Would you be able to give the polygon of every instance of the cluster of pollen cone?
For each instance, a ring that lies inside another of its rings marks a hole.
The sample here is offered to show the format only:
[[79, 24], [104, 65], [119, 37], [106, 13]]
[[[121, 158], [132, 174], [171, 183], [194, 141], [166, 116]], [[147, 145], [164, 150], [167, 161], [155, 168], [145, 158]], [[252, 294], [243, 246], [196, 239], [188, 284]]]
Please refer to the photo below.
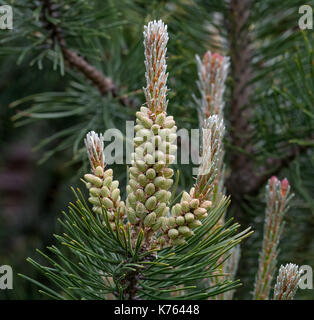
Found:
[[152, 228], [153, 231], [157, 231], [160, 227], [164, 226], [166, 221], [165, 218], [170, 210], [167, 204], [170, 200], [171, 194], [169, 190], [173, 184], [172, 177], [174, 173], [172, 169], [167, 166], [175, 160], [176, 145], [174, 143], [176, 139], [176, 129], [175, 122], [171, 116], [167, 117], [165, 112], [162, 112], [157, 115], [151, 113], [148, 108], [142, 107], [140, 112], [137, 112], [137, 124], [135, 127], [136, 135], [134, 139], [134, 146], [135, 151], [132, 155], [132, 165], [129, 170], [129, 183], [127, 188], [128, 196], [126, 202], [128, 219], [132, 224]]
[[193, 229], [201, 226], [202, 224], [201, 220], [207, 217], [208, 213], [207, 212], [211, 206], [212, 202], [207, 200], [201, 201], [194, 197], [195, 193], [195, 189], [194, 187], [190, 189], [190, 193], [184, 192], [182, 196], [181, 201], [173, 206], [171, 210], [171, 216], [167, 220], [167, 233], [164, 237], [165, 241], [176, 245], [185, 243], [185, 239], [193, 235]]
[[[195, 186], [189, 192], [183, 192], [179, 203], [174, 204], [170, 207], [172, 196], [173, 179], [174, 171], [169, 166], [174, 162], [177, 149], [176, 142], [176, 134], [177, 128], [173, 117], [167, 115], [167, 96], [166, 47], [168, 39], [167, 26], [161, 21], [152, 21], [145, 27], [144, 34], [145, 60], [146, 71], [145, 75], [147, 86], [143, 89], [147, 103], [136, 114], [135, 136], [133, 140], [134, 146], [134, 151], [131, 156], [131, 163], [127, 188], [127, 197], [125, 203], [121, 200], [118, 180], [113, 180], [113, 173], [111, 169], [105, 170], [102, 136], [92, 132], [87, 135], [85, 142], [92, 169], [92, 174], [85, 174], [84, 179], [90, 195], [89, 201], [93, 206], [93, 211], [102, 215], [107, 215], [111, 228], [116, 229], [117, 219], [122, 223], [130, 223], [134, 237], [140, 230], [144, 231], [146, 241], [149, 246], [163, 246], [184, 244], [187, 238], [194, 234], [193, 229], [202, 226], [202, 220], [208, 216], [208, 211], [213, 204], [207, 194], [210, 186], [206, 185], [200, 193], [200, 183], [196, 182]], [[212, 168], [207, 170], [208, 163], [217, 163], [222, 136], [210, 132], [205, 138], [207, 145], [202, 146], [211, 150], [203, 163], [206, 163], [206, 168], [202, 164], [201, 172], [208, 171], [211, 175], [205, 179], [196, 181], [208, 181], [215, 176], [217, 170]], [[210, 123], [216, 123], [211, 127], [216, 128], [223, 125], [222, 121], [217, 115], [210, 119]]]
[[123, 201], [121, 201], [119, 185], [119, 181], [113, 179], [113, 170], [109, 169], [105, 170], [105, 166], [103, 146], [103, 137], [97, 135], [94, 131], [88, 133], [85, 142], [92, 170], [92, 174], [85, 174], [84, 177], [86, 186], [89, 190], [89, 196], [88, 201], [93, 205], [92, 210], [101, 215], [105, 213], [107, 216], [112, 229], [114, 230], [116, 225], [114, 222], [119, 214], [120, 219], [124, 219], [125, 206]]

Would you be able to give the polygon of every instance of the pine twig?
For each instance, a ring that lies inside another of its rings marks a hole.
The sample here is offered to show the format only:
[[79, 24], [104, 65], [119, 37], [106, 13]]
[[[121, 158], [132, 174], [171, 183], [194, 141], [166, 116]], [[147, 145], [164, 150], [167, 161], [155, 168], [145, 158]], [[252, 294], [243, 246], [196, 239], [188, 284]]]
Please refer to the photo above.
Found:
[[104, 75], [98, 70], [93, 66], [87, 62], [84, 58], [77, 53], [67, 47], [67, 44], [61, 27], [53, 23], [47, 19], [46, 14], [54, 18], [57, 18], [59, 14], [57, 5], [55, 4], [53, 0], [40, 0], [43, 6], [41, 14], [41, 19], [43, 23], [45, 29], [50, 33], [50, 37], [52, 41], [52, 48], [57, 43], [61, 49], [64, 58], [70, 67], [80, 72], [97, 88], [101, 95], [105, 95], [112, 94], [113, 97], [118, 99], [121, 104], [127, 107], [135, 108], [135, 102], [124, 95], [120, 95], [119, 88], [115, 84], [111, 78]]
[[274, 175], [269, 181], [266, 190], [266, 194], [267, 204], [264, 228], [263, 244], [259, 259], [259, 264], [253, 296], [255, 300], [268, 300], [270, 289], [276, 266], [277, 260], [279, 242], [283, 229], [283, 221], [284, 215], [287, 210], [289, 202], [293, 195], [290, 195], [290, 186], [288, 180], [284, 179], [280, 182]]
[[274, 300], [293, 300], [294, 295], [295, 295], [297, 290], [300, 277], [303, 271], [296, 265], [291, 263], [290, 263], [286, 265], [285, 266], [281, 265], [274, 290]]
[[[220, 119], [224, 119], [223, 109], [224, 105], [223, 95], [225, 90], [225, 82], [227, 77], [229, 66], [229, 57], [219, 55], [219, 54], [207, 51], [202, 60], [196, 54], [196, 59], [198, 71], [198, 79], [197, 84], [200, 95], [200, 100], [193, 96], [198, 106], [198, 110], [200, 126], [204, 131], [208, 125], [208, 118], [215, 115]], [[214, 184], [217, 188], [217, 194], [222, 195], [224, 187], [224, 166], [223, 162], [224, 152], [223, 142], [220, 140], [219, 145], [220, 153], [218, 157], [217, 172], [216, 180]], [[204, 153], [208, 152], [212, 146], [204, 139], [203, 147], [202, 148]], [[222, 132], [221, 140], [223, 137], [224, 132]], [[206, 138], [205, 133], [202, 138]], [[224, 127], [220, 127], [224, 129]]]

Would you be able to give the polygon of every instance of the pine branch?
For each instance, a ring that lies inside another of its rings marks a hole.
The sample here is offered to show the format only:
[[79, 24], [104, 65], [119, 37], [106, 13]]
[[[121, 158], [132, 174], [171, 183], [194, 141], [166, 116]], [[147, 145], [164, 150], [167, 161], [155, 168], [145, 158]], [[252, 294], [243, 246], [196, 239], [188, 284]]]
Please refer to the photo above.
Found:
[[59, 16], [57, 3], [55, 4], [54, 0], [38, 0], [42, 5], [42, 11], [40, 17], [46, 30], [48, 31], [52, 42], [51, 46], [54, 47], [57, 42], [62, 52], [64, 58], [70, 67], [82, 73], [99, 91], [101, 95], [105, 95], [112, 94], [113, 97], [118, 99], [123, 106], [134, 108], [135, 106], [135, 102], [124, 95], [120, 95], [118, 86], [116, 86], [111, 78], [104, 75], [93, 66], [86, 61], [82, 56], [68, 48], [62, 29], [56, 24], [47, 18], [47, 15], [53, 18], [58, 18]]
[[217, 174], [217, 166], [222, 150], [221, 144], [224, 131], [223, 121], [216, 114], [204, 120], [204, 142], [200, 172], [194, 187], [190, 189], [190, 193], [184, 192], [179, 203], [170, 204], [173, 171], [169, 166], [174, 160], [176, 133], [175, 120], [166, 114], [167, 100], [166, 46], [168, 39], [167, 27], [161, 20], [150, 22], [145, 28], [144, 35], [146, 75], [147, 85], [144, 89], [147, 107], [142, 106], [136, 114], [137, 124], [135, 128], [134, 149], [129, 175], [126, 204], [121, 200], [118, 180], [113, 180], [113, 169], [105, 169], [103, 136], [92, 131], [86, 135], [85, 143], [91, 166], [91, 172], [84, 175], [84, 182], [89, 192], [88, 202], [92, 204], [91, 211], [82, 195], [76, 195], [77, 202], [70, 204], [69, 213], [65, 213], [65, 221], [60, 221], [65, 230], [62, 236], [56, 236], [58, 241], [68, 248], [76, 259], [70, 259], [55, 247], [49, 249], [58, 256], [59, 264], [49, 257], [44, 255], [55, 268], [44, 267], [32, 260], [28, 260], [55, 283], [64, 295], [41, 285], [48, 296], [56, 298], [70, 298], [107, 299], [112, 296], [118, 299], [168, 299], [175, 296], [179, 299], [206, 299], [236, 288], [240, 282], [227, 279], [214, 283], [207, 283], [203, 289], [194, 284], [196, 280], [203, 281], [213, 276], [224, 276], [219, 272], [222, 261], [228, 252], [250, 234], [249, 229], [236, 233], [240, 225], [222, 221], [230, 200], [225, 196], [215, 199], [215, 206], [208, 198]]
[[[212, 116], [216, 115], [220, 120], [224, 120], [224, 115], [223, 111], [224, 105], [224, 101], [223, 97], [225, 89], [225, 82], [227, 77], [229, 66], [229, 57], [219, 55], [219, 54], [207, 51], [202, 60], [196, 54], [196, 59], [198, 71], [198, 79], [197, 84], [200, 95], [200, 100], [193, 96], [198, 106], [198, 111], [200, 126], [204, 131], [208, 123], [208, 119]], [[217, 168], [217, 174], [215, 184], [217, 196], [223, 194], [224, 184], [224, 165], [223, 161], [224, 155], [224, 151], [223, 142], [220, 140], [219, 145], [220, 150], [219, 152]], [[203, 143], [202, 149], [204, 153], [209, 152], [211, 147], [206, 140]], [[202, 138], [206, 138], [205, 132]], [[223, 138], [223, 133], [220, 137]]]
[[[252, 131], [249, 121], [252, 116], [252, 109], [249, 104], [253, 89], [252, 85], [249, 83], [252, 78], [253, 73], [251, 64], [253, 54], [251, 46], [251, 35], [248, 28], [252, 3], [252, 0], [231, 0], [230, 3], [228, 21], [226, 22], [229, 35], [229, 39], [231, 62], [231, 71], [233, 82], [232, 93], [230, 105], [230, 137], [233, 145], [236, 147], [237, 151], [231, 154], [230, 164], [232, 172], [226, 183], [229, 191], [235, 199], [239, 198], [242, 194], [247, 192], [252, 179], [251, 174], [253, 171], [254, 162], [246, 156], [252, 153], [252, 146], [250, 142]], [[240, 152], [237, 150], [243, 150], [246, 152]]]

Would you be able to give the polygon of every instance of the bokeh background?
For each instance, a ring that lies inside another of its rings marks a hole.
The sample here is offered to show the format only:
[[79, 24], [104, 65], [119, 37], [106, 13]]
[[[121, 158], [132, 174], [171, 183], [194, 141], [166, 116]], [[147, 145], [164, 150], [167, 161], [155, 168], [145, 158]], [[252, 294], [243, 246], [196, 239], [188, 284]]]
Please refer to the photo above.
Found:
[[[296, 195], [287, 214], [278, 265], [290, 262], [314, 267], [314, 180], [313, 163], [314, 93], [313, 30], [300, 31], [298, 8], [306, 1], [291, 0], [239, 1], [174, 1], [99, 1], [42, 1], [0, 1], [0, 5], [12, 4], [14, 12], [14, 30], [0, 30], [0, 265], [8, 264], [14, 269], [14, 290], [0, 291], [0, 299], [43, 299], [35, 286], [17, 275], [23, 273], [49, 285], [25, 259], [30, 256], [40, 261], [35, 248], [45, 251], [46, 246], [54, 243], [53, 233], [62, 232], [56, 221], [73, 197], [70, 186], [84, 188], [79, 179], [88, 168], [83, 146], [84, 135], [91, 129], [100, 132], [113, 127], [124, 130], [124, 120], [134, 120], [134, 111], [145, 101], [141, 89], [145, 84], [142, 37], [143, 27], [149, 20], [162, 18], [168, 25], [170, 37], [168, 51], [169, 89], [169, 113], [174, 115], [179, 128], [198, 128], [196, 104], [192, 96], [197, 95], [195, 54], [203, 55], [207, 49], [231, 56], [231, 69], [227, 84], [225, 112], [228, 133], [226, 137], [227, 191], [231, 196], [232, 204], [228, 213], [245, 227], [252, 226], [256, 233], [244, 242], [237, 278], [242, 280], [243, 286], [236, 292], [235, 299], [250, 299], [257, 267], [264, 219], [264, 188], [266, 180], [253, 190], [247, 190], [243, 187], [257, 175], [287, 177]], [[101, 94], [96, 86], [63, 58], [62, 46], [58, 46], [58, 31], [65, 38], [67, 48], [77, 53], [114, 82], [119, 91]], [[179, 166], [181, 188], [192, 185], [191, 166]], [[299, 290], [295, 299], [314, 299], [314, 290]], [[113, 167], [120, 180], [125, 181], [125, 166], [117, 165]], [[238, 168], [232, 163], [241, 153], [246, 159]], [[121, 102], [120, 96], [127, 96], [131, 103]], [[243, 126], [239, 125], [237, 118], [246, 119]], [[234, 143], [240, 135], [240, 145]]]

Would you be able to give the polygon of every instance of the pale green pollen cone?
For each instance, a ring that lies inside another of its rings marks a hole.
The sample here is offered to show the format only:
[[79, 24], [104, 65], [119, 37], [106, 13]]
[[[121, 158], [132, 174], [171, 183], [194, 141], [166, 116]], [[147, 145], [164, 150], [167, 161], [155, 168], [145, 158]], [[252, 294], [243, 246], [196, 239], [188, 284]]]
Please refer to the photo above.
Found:
[[93, 205], [92, 210], [99, 214], [107, 214], [108, 219], [111, 226], [115, 231], [115, 227], [116, 229], [115, 221], [119, 213], [119, 217], [123, 222], [125, 211], [125, 206], [123, 201], [121, 201], [119, 186], [119, 182], [117, 180], [113, 180], [113, 172], [111, 168], [105, 171], [99, 166], [94, 169], [94, 174], [85, 174], [84, 177], [85, 181], [87, 182], [86, 185], [89, 190], [90, 196], [87, 200]]
[[[164, 224], [158, 217], [165, 217], [169, 211], [168, 203], [172, 193], [168, 191], [171, 187], [173, 183], [173, 170], [167, 166], [175, 161], [176, 144], [175, 146], [176, 134], [176, 127], [172, 116], [167, 116], [164, 110], [156, 116], [147, 107], [141, 107], [140, 111], [136, 113], [137, 119], [136, 134], [134, 138], [134, 152], [132, 155], [132, 162], [129, 171], [130, 175], [127, 200], [126, 201], [127, 213], [130, 223], [139, 227], [147, 228], [151, 228], [156, 232], [161, 229]], [[166, 123], [167, 127], [163, 127]]]

